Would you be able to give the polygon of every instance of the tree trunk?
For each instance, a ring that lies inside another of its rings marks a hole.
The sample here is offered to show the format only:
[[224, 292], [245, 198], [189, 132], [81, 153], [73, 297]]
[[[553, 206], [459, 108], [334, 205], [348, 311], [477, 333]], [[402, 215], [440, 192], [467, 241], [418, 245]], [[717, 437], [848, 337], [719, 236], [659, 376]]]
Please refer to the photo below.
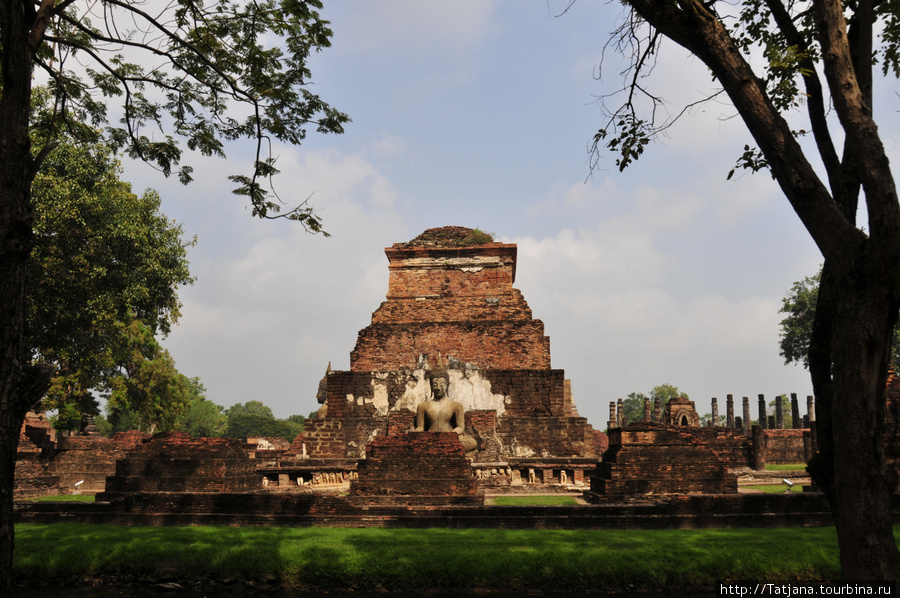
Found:
[[14, 533], [12, 516], [15, 462], [18, 440], [24, 416], [30, 406], [40, 399], [49, 384], [48, 368], [28, 367], [29, 356], [25, 336], [25, 294], [26, 266], [33, 240], [30, 188], [34, 173], [28, 130], [31, 95], [32, 57], [27, 38], [29, 28], [24, 21], [23, 2], [0, 2], [0, 33], [2, 37], [2, 93], [0, 97], [0, 598], [11, 596]]
[[900, 273], [894, 261], [869, 255], [868, 260], [876, 264], [868, 269], [865, 263], [842, 277], [834, 312], [832, 341], [833, 360], [832, 431], [834, 463], [834, 512], [840, 549], [842, 571], [845, 579], [874, 580], [900, 580], [900, 558], [892, 530], [891, 497], [896, 476], [889, 472], [884, 457], [885, 394], [892, 333], [897, 316], [896, 282]]
[[834, 492], [833, 412], [832, 363], [832, 339], [835, 284], [832, 261], [826, 259], [822, 269], [817, 297], [816, 310], [811, 335], [808, 357], [809, 368], [815, 397], [816, 433], [817, 451], [808, 464], [807, 468], [813, 480], [825, 494], [833, 513], [835, 509]]

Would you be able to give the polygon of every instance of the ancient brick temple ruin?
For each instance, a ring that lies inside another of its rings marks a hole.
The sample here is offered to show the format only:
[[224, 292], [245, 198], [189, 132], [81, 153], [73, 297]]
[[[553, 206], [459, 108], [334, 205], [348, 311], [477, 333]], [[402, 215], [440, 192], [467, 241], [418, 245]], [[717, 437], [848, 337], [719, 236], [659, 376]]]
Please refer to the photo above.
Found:
[[[466, 432], [477, 440], [477, 449], [466, 455], [482, 487], [534, 484], [584, 483], [584, 471], [595, 466], [599, 449], [594, 429], [576, 411], [569, 383], [562, 370], [551, 368], [550, 347], [542, 322], [534, 318], [521, 292], [515, 288], [517, 245], [498, 243], [480, 231], [459, 227], [429, 229], [409, 242], [386, 247], [389, 274], [387, 298], [373, 314], [371, 324], [359, 332], [356, 346], [351, 353], [350, 371], [329, 371], [324, 384], [326, 417], [306, 422], [306, 430], [269, 476], [288, 474], [289, 481], [303, 484], [305, 475], [297, 466], [328, 472], [352, 470], [375, 439], [404, 434], [413, 428], [416, 406], [430, 398], [429, 371], [443, 365], [449, 376], [449, 398], [465, 406]], [[304, 456], [309, 458], [292, 463], [289, 456]]]

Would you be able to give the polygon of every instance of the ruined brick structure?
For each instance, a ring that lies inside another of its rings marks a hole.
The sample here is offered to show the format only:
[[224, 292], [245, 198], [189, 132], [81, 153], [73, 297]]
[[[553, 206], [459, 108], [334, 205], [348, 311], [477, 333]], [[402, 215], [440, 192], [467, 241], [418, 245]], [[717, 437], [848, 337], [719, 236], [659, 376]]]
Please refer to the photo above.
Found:
[[307, 421], [306, 431], [285, 456], [298, 455], [305, 449], [310, 459], [363, 459], [372, 440], [411, 430], [416, 406], [431, 397], [427, 371], [445, 362], [450, 379], [449, 398], [464, 404], [467, 433], [478, 440], [478, 450], [468, 456], [474, 463], [489, 463], [492, 482], [502, 485], [528, 479], [534, 460], [561, 458], [571, 460], [566, 474], [556, 465], [557, 479], [583, 479], [583, 472], [598, 456], [597, 437], [585, 418], [579, 416], [573, 402], [571, 388], [562, 370], [552, 369], [549, 344], [542, 321], [534, 319], [522, 293], [514, 288], [517, 246], [495, 242], [484, 233], [460, 227], [430, 229], [409, 243], [398, 243], [386, 249], [389, 273], [387, 298], [373, 314], [371, 324], [359, 332], [357, 342], [351, 354], [351, 371], [328, 371], [326, 388], [326, 418]]
[[890, 465], [900, 474], [900, 378], [894, 370], [889, 370], [887, 383], [886, 394], [884, 440], [886, 462]]
[[96, 493], [104, 490], [107, 477], [115, 471], [116, 461], [150, 435], [137, 432], [119, 432], [109, 439], [97, 436], [63, 435], [57, 436], [50, 426], [44, 414], [31, 412], [27, 416], [21, 433], [17, 455], [14, 492], [15, 498], [20, 499], [76, 493]]
[[443, 504], [483, 503], [483, 492], [479, 492], [478, 486], [457, 435], [453, 432], [408, 432], [402, 434], [377, 438], [370, 442], [367, 448], [367, 458], [360, 462], [357, 480], [352, 482], [350, 495], [360, 502], [364, 499], [375, 503], [379, 497], [390, 496], [392, 503], [397, 504], [397, 497], [408, 497], [407, 500], [421, 504], [422, 499]]
[[97, 501], [115, 500], [126, 494], [168, 492], [243, 492], [261, 489], [261, 481], [253, 464], [238, 440], [224, 438], [195, 438], [183, 432], [163, 432], [143, 441], [116, 462], [115, 474], [107, 478], [105, 492], [97, 494]]
[[729, 472], [730, 467], [746, 465], [749, 454], [749, 440], [736, 432], [734, 438], [719, 438], [715, 430], [683, 426], [674, 427], [650, 422], [638, 422], [609, 431], [610, 447], [604, 454], [596, 474], [590, 478], [591, 488], [585, 495], [589, 500], [645, 495], [700, 493], [704, 494], [737, 493], [737, 476]]

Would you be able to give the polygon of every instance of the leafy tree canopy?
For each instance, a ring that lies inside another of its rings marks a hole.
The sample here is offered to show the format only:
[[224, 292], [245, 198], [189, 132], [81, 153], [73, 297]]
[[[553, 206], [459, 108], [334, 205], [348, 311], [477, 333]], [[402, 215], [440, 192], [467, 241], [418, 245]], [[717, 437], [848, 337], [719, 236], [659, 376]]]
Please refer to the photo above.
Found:
[[[50, 140], [60, 127], [80, 141], [96, 142], [101, 139], [132, 157], [149, 162], [167, 176], [175, 172], [183, 183], [191, 181], [191, 166], [180, 166], [182, 151], [176, 137], [184, 139], [188, 148], [208, 156], [225, 156], [225, 142], [245, 138], [256, 143], [255, 160], [249, 174], [228, 177], [237, 185], [235, 193], [249, 198], [255, 217], [284, 217], [301, 222], [311, 231], [321, 231], [321, 221], [304, 202], [280, 215], [281, 205], [264, 183], [277, 172], [270, 148], [272, 140], [299, 146], [311, 128], [321, 133], [341, 133], [348, 118], [311, 91], [309, 55], [329, 46], [332, 31], [318, 13], [322, 6], [319, 0], [264, 0], [250, 3], [218, 0], [207, 4], [184, 0], [151, 11], [145, 3], [128, 0], [108, 0], [98, 3], [74, 0], [65, 2], [43, 2], [26, 20], [30, 26], [34, 65], [47, 76], [54, 109], [31, 123]], [[111, 100], [121, 104], [121, 110], [110, 110]], [[34, 5], [26, 1], [26, 9], [34, 10]], [[167, 129], [171, 134], [156, 134]]]
[[227, 409], [227, 427], [225, 435], [232, 438], [244, 439], [251, 436], [274, 437], [280, 437], [291, 440], [303, 432], [303, 423], [305, 418], [301, 415], [293, 415], [286, 419], [276, 419], [270, 408], [259, 401], [253, 400], [244, 404], [238, 403]]
[[[794, 283], [782, 300], [782, 306], [779, 312], [787, 315], [780, 323], [780, 333], [779, 354], [784, 358], [785, 364], [801, 363], [804, 368], [809, 368], [808, 356], [816, 309], [821, 273], [821, 269], [815, 275]], [[900, 322], [895, 325], [891, 353], [891, 365], [895, 371], [900, 372], [900, 346], [897, 341], [900, 336]]]
[[227, 418], [224, 413], [224, 408], [206, 398], [206, 390], [198, 378], [190, 378], [193, 391], [189, 398], [189, 404], [184, 416], [175, 424], [175, 429], [182, 430], [196, 437], [219, 437], [224, 436], [227, 428]]
[[122, 333], [133, 320], [138, 320], [152, 332], [166, 334], [180, 315], [177, 287], [193, 282], [188, 269], [187, 250], [195, 241], [182, 241], [182, 228], [159, 212], [160, 197], [151, 190], [139, 196], [131, 192], [130, 186], [119, 179], [120, 166], [104, 145], [77, 146], [64, 139], [47, 155], [44, 168], [37, 176], [33, 185], [35, 246], [26, 282], [27, 308], [27, 333], [32, 359], [52, 363], [56, 370], [44, 408], [60, 410], [57, 425], [64, 429], [76, 429], [83, 413], [98, 413], [91, 389], [103, 388], [121, 368], [115, 357], [115, 347], [123, 342]]
[[159, 345], [150, 329], [137, 320], [132, 320], [127, 326], [123, 326], [119, 341], [113, 349], [113, 359], [120, 367], [107, 383], [108, 392], [107, 407], [110, 423], [117, 427], [121, 426], [123, 414], [128, 414], [133, 418], [132, 429], [151, 432], [172, 428], [177, 420], [187, 411], [193, 394], [197, 392], [190, 379], [178, 372], [169, 353]]
[[643, 403], [645, 398], [649, 398], [652, 409], [656, 399], [660, 399], [662, 408], [664, 409], [670, 398], [679, 397], [689, 398], [687, 394], [681, 392], [676, 386], [669, 384], [662, 384], [652, 388], [648, 394], [633, 392], [628, 395], [623, 401], [623, 409], [626, 422], [642, 421], [644, 416]]

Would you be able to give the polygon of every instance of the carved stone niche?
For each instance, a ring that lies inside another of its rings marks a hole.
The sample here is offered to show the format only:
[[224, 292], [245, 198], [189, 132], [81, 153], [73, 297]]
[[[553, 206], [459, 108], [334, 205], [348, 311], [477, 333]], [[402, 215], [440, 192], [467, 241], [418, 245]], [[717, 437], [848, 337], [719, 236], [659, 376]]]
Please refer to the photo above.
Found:
[[695, 408], [695, 403], [684, 397], [674, 397], [670, 399], [665, 408], [664, 417], [664, 423], [669, 426], [678, 427], [700, 427], [700, 421], [699, 415]]

